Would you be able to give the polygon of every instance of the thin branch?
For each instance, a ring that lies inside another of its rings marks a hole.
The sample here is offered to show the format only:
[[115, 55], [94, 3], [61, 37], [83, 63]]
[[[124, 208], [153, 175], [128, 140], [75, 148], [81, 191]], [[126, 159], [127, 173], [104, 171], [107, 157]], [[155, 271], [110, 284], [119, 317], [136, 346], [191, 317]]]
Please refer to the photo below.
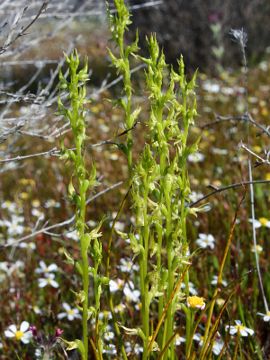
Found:
[[258, 161], [259, 159], [259, 164], [262, 165], [260, 164], [265, 164], [270, 165], [270, 161], [267, 159], [265, 159], [260, 156], [253, 151], [244, 144], [242, 142], [240, 145], [240, 148], [242, 148], [248, 152], [249, 154], [250, 155], [251, 155], [257, 158]]
[[[255, 224], [255, 201], [253, 181], [253, 177], [251, 161], [251, 155], [249, 152], [248, 157], [248, 171], [250, 186], [249, 184], [250, 192], [250, 204], [251, 208], [252, 228], [252, 235], [254, 251], [256, 266], [260, 288], [266, 313], [268, 313], [269, 309], [264, 288], [262, 276], [257, 249], [257, 238]], [[247, 116], [249, 121], [247, 121], [247, 138], [248, 146], [250, 146], [250, 131], [249, 126], [250, 122], [254, 124], [254, 121], [251, 117], [249, 113], [248, 90], [248, 67], [245, 48], [247, 43], [247, 35], [243, 29], [238, 30], [232, 30], [232, 34], [239, 45], [241, 50], [242, 55], [242, 59], [244, 70], [244, 78], [245, 100], [245, 113]], [[264, 128], [260, 126], [260, 129], [264, 131]]]
[[[27, 31], [37, 20], [46, 9], [48, 5], [49, 1], [47, 0], [45, 0], [42, 4], [37, 13], [33, 18], [26, 26], [21, 28], [21, 29], [16, 35], [13, 39], [11, 39], [5, 43], [1, 48], [0, 46], [0, 55], [7, 51], [8, 48], [19, 38], [25, 35], [26, 35]], [[26, 11], [27, 7], [26, 6], [23, 10], [22, 14]], [[17, 21], [18, 22], [19, 18]]]
[[18, 60], [14, 61], [10, 60], [11, 61], [6, 61], [0, 62], [0, 67], [14, 66], [18, 67], [16, 66], [34, 65], [39, 68], [41, 68], [45, 65], [55, 64], [59, 64], [57, 60], [51, 60], [49, 59], [45, 60], [39, 59], [35, 59], [37, 60]]
[[246, 113], [236, 116], [228, 115], [230, 116], [223, 116], [215, 114], [215, 121], [205, 124], [200, 127], [201, 129], [211, 127], [215, 125], [218, 125], [223, 122], [229, 122], [233, 121], [240, 122], [238, 121], [246, 122], [250, 122], [251, 124], [259, 129], [264, 133], [270, 137], [270, 132], [268, 128], [262, 125], [255, 121], [249, 112], [246, 112]]
[[194, 207], [203, 201], [216, 194], [219, 193], [232, 189], [241, 187], [252, 184], [255, 185], [261, 184], [270, 183], [270, 180], [257, 180], [255, 181], [244, 181], [239, 183], [235, 183], [221, 188], [218, 188], [211, 192], [205, 195], [196, 201], [190, 204], [189, 203], [189, 207]]
[[21, 156], [20, 155], [12, 158], [9, 158], [0, 160], [0, 163], [14, 162], [21, 161], [27, 159], [33, 158], [41, 156], [55, 156], [59, 155], [60, 150], [59, 150], [55, 147], [47, 151], [46, 151], [38, 153]]
[[[104, 10], [91, 10], [87, 11], [66, 12], [61, 13], [57, 12], [49, 12], [40, 16], [41, 19], [51, 18], [58, 19], [63, 19], [70, 18], [72, 19], [78, 17], [102, 16], [104, 15]], [[141, 10], [139, 9], [145, 8], [152, 7], [163, 4], [163, 0], [157, 0], [155, 1], [149, 1], [142, 4], [132, 5], [129, 8], [129, 10], [134, 11]], [[116, 9], [112, 9], [110, 13], [116, 13]], [[34, 17], [27, 17], [26, 20], [34, 19]]]

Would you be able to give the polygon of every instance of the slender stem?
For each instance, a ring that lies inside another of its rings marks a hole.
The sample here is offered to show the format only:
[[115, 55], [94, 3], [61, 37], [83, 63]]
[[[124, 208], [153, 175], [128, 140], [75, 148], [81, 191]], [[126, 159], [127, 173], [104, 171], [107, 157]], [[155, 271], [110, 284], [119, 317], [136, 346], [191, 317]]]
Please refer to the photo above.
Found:
[[220, 286], [221, 286], [223, 273], [226, 261], [232, 241], [238, 213], [241, 206], [244, 200], [245, 196], [245, 194], [244, 194], [239, 203], [236, 210], [230, 231], [230, 232], [224, 253], [220, 267], [218, 277], [217, 283], [217, 287], [215, 289], [212, 302], [211, 301], [210, 309], [209, 309], [207, 322], [204, 334], [204, 339], [203, 346], [200, 353], [200, 359], [203, 359], [208, 347], [209, 343], [208, 335], [210, 330], [211, 322], [215, 304], [216, 304], [216, 299], [218, 295]]
[[189, 203], [189, 207], [194, 207], [199, 204], [199, 203], [216, 194], [232, 189], [244, 187], [247, 185], [254, 184], [252, 185], [265, 184], [269, 184], [270, 182], [270, 180], [255, 180], [253, 181], [244, 181], [237, 183], [232, 184], [221, 188], [218, 188], [208, 194], [207, 194], [196, 201], [190, 204]]
[[269, 309], [264, 289], [261, 271], [259, 262], [259, 258], [257, 250], [257, 241], [255, 223], [255, 203], [254, 194], [253, 179], [251, 165], [251, 161], [249, 157], [248, 164], [249, 177], [250, 185], [250, 199], [251, 211], [252, 225], [253, 245], [255, 257], [256, 266], [258, 278], [263, 300], [266, 313], [268, 313]]
[[[142, 258], [142, 262], [140, 265], [140, 269], [142, 266], [141, 277], [141, 288], [143, 288], [142, 303], [142, 314], [143, 330], [145, 337], [144, 343], [143, 360], [146, 360], [148, 356], [149, 329], [149, 293], [148, 270], [148, 263], [149, 241], [149, 228], [147, 212], [147, 208], [145, 207], [143, 217], [144, 215], [144, 225], [142, 233], [144, 252]], [[147, 204], [148, 194], [148, 188], [146, 187], [144, 195], [144, 204]]]
[[[79, 212], [79, 217], [81, 226], [79, 230], [79, 233], [81, 241], [81, 250], [82, 264], [83, 290], [84, 294], [83, 307], [83, 340], [85, 352], [85, 359], [88, 359], [88, 310], [89, 304], [88, 306], [89, 298], [89, 272], [88, 268], [89, 266], [87, 250], [86, 252], [83, 245], [83, 241], [85, 230], [85, 223], [86, 201], [86, 196], [85, 191], [82, 184], [80, 186], [80, 198], [81, 200]], [[81, 156], [81, 149], [77, 154], [83, 164], [82, 154]]]
[[185, 323], [186, 329], [186, 358], [189, 359], [191, 348], [191, 344], [193, 340], [191, 337], [191, 327], [192, 323], [191, 318], [191, 313], [192, 309], [187, 308], [185, 312], [186, 316], [186, 325]]
[[[249, 115], [248, 86], [248, 75], [249, 77], [248, 65], [246, 55], [247, 35], [242, 28], [241, 30], [232, 30], [232, 34], [238, 42], [241, 52], [244, 71], [243, 79], [244, 83], [244, 91], [245, 89], [244, 98], [245, 114], [248, 120], [246, 123], [246, 127], [248, 147], [250, 144], [250, 121], [253, 118]], [[253, 178], [251, 162], [251, 156], [248, 152], [248, 173], [250, 185], [250, 201], [252, 221], [252, 231], [254, 251], [257, 272], [261, 291], [265, 310], [267, 313], [269, 310], [268, 303], [265, 294], [261, 272], [258, 255], [256, 247], [257, 247], [257, 242], [255, 224], [255, 202], [254, 195]]]
[[[159, 275], [159, 281], [158, 288], [159, 292], [163, 292], [164, 282], [163, 278], [162, 269], [162, 261], [161, 257], [162, 247], [162, 219], [160, 219], [160, 223], [156, 226], [157, 236], [158, 247], [157, 250], [157, 272]], [[158, 307], [158, 318], [160, 322], [160, 318], [161, 320], [164, 304], [164, 298], [163, 296], [159, 296]], [[158, 335], [158, 343], [160, 347], [162, 346], [162, 342], [163, 334], [161, 330]]]
[[[120, 215], [121, 214], [129, 194], [131, 187], [132, 186], [130, 186], [124, 197], [121, 202], [118, 212], [113, 221], [109, 237], [108, 244], [107, 252], [106, 267], [105, 271], [107, 279], [110, 275], [110, 262], [113, 237], [116, 222], [117, 222]], [[117, 322], [113, 301], [113, 298], [110, 290], [110, 286], [108, 286], [107, 294], [108, 298], [109, 305], [112, 316], [114, 327], [120, 348], [121, 353], [124, 360], [127, 360], [127, 356], [123, 342], [121, 337], [121, 333]]]
[[233, 360], [237, 360], [238, 348], [239, 348], [240, 338], [240, 332], [238, 332], [237, 335], [236, 339], [236, 343], [233, 357]]

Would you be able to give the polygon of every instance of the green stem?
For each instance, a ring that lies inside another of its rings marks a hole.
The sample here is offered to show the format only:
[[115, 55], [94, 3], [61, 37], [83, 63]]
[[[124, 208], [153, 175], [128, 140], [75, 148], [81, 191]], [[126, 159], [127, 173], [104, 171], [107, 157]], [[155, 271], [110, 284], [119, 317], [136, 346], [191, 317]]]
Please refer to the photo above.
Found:
[[236, 224], [237, 215], [241, 205], [244, 200], [245, 196], [245, 193], [238, 205], [236, 210], [228, 239], [222, 260], [219, 271], [217, 285], [213, 295], [213, 300], [211, 303], [210, 309], [209, 309], [207, 322], [204, 334], [204, 341], [203, 346], [201, 350], [200, 357], [200, 359], [204, 359], [205, 354], [207, 350], [209, 343], [208, 337], [211, 325], [212, 316], [216, 302], [217, 294], [218, 296], [220, 285], [221, 287], [222, 281], [223, 273], [228, 253], [232, 242], [234, 231]]
[[233, 358], [233, 360], [237, 360], [238, 349], [239, 347], [240, 338], [240, 334], [238, 331], [237, 335], [235, 348]]
[[[170, 299], [174, 288], [175, 276], [174, 278], [173, 259], [173, 255], [174, 257], [172, 238], [171, 234], [172, 230], [172, 215], [169, 207], [168, 200], [167, 205], [168, 213], [166, 221], [166, 232], [167, 254], [167, 260], [168, 276], [167, 299]], [[174, 315], [174, 301], [173, 299], [169, 306], [165, 323], [166, 327], [165, 340], [165, 345], [173, 335]], [[166, 351], [164, 359], [174, 360], [174, 351], [171, 343]]]
[[[157, 231], [158, 237], [157, 242], [158, 240], [157, 259], [157, 272], [159, 275], [159, 284], [158, 291], [161, 293], [164, 289], [163, 290], [164, 285], [163, 283], [162, 264], [161, 254], [162, 248], [162, 220], [160, 220], [160, 223], [157, 227]], [[160, 321], [163, 312], [164, 304], [164, 298], [163, 296], [159, 296], [158, 309], [158, 318]], [[160, 348], [162, 348], [162, 345], [163, 333], [161, 330], [158, 335], [158, 343]]]
[[[142, 245], [144, 249], [144, 251], [141, 257], [140, 268], [140, 279], [141, 285], [140, 283], [142, 294], [142, 320], [144, 336], [145, 336], [144, 343], [143, 360], [146, 360], [148, 357], [149, 330], [149, 294], [148, 271], [148, 264], [149, 242], [149, 229], [147, 209], [147, 205], [145, 205], [146, 207], [143, 212], [144, 224], [142, 231], [141, 236]], [[147, 204], [148, 194], [148, 190], [147, 181], [145, 181], [144, 204]]]
[[[87, 252], [84, 252], [84, 248], [81, 242], [82, 271], [84, 299], [83, 304], [83, 340], [85, 352], [85, 359], [87, 360], [88, 358], [88, 306], [89, 286], [89, 276], [88, 269], [89, 265], [88, 260], [88, 256]], [[79, 217], [80, 217], [81, 224], [86, 224], [85, 223], [86, 198], [84, 191], [83, 193], [82, 186], [80, 188], [80, 196], [81, 200], [80, 213]], [[83, 239], [84, 233], [84, 225], [83, 225], [81, 229], [80, 230], [80, 238]]]
[[191, 337], [191, 333], [192, 317], [192, 310], [187, 308], [185, 312], [186, 314], [186, 349], [186, 358], [188, 359], [190, 355], [191, 347], [190, 345], [193, 340]]

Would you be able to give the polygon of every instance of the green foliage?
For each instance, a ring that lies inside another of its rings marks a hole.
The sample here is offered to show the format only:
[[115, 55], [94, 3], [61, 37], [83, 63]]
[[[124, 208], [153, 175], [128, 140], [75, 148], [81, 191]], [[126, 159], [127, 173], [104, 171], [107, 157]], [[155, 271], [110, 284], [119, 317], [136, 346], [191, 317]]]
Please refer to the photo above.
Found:
[[[107, 294], [116, 334], [119, 342], [118, 353], [124, 359], [128, 358], [121, 336], [121, 328], [128, 336], [136, 336], [143, 344], [143, 360], [155, 359], [172, 360], [177, 358], [175, 340], [178, 331], [175, 320], [177, 311], [182, 311], [185, 316], [185, 354], [187, 359], [194, 359], [193, 337], [203, 315], [196, 316], [196, 308], [205, 309], [204, 298], [189, 296], [189, 273], [191, 262], [190, 246], [187, 234], [187, 219], [197, 214], [202, 208], [190, 208], [190, 184], [187, 166], [188, 157], [196, 152], [199, 140], [190, 139], [190, 129], [197, 115], [196, 88], [196, 72], [189, 81], [186, 76], [183, 57], [180, 57], [176, 70], [167, 65], [163, 51], [159, 47], [155, 34], [147, 38], [149, 57], [139, 56], [138, 35], [132, 44], [125, 43], [125, 33], [131, 23], [130, 14], [123, 0], [115, 0], [116, 15], [109, 14], [110, 31], [116, 46], [114, 51], [108, 50], [113, 65], [123, 80], [123, 94], [116, 102], [123, 112], [123, 125], [126, 137], [125, 142], [115, 144], [126, 156], [128, 167], [128, 191], [120, 207], [113, 223], [108, 247], [105, 277], [102, 272], [103, 255], [101, 226], [103, 221], [94, 229], [90, 230], [87, 225], [86, 217], [87, 195], [96, 185], [96, 169], [93, 164], [89, 172], [86, 167], [85, 157], [86, 125], [85, 121], [86, 91], [86, 82], [88, 78], [87, 64], [79, 71], [80, 60], [76, 50], [66, 59], [69, 69], [68, 80], [60, 73], [60, 88], [68, 93], [69, 106], [63, 104], [59, 97], [59, 112], [69, 121], [73, 135], [74, 149], [67, 149], [62, 142], [62, 158], [72, 163], [74, 170], [68, 186], [68, 197], [75, 207], [76, 217], [76, 228], [80, 237], [81, 260], [77, 263], [66, 250], [67, 262], [75, 267], [82, 279], [83, 288], [75, 293], [77, 303], [82, 305], [82, 340], [66, 342], [68, 350], [77, 348], [84, 360], [89, 359], [88, 340], [89, 336], [88, 321], [90, 317], [94, 326], [94, 334], [91, 338], [91, 346], [96, 359], [103, 359], [103, 337], [105, 330], [105, 323], [100, 323], [99, 316], [101, 308], [102, 289], [109, 284], [110, 268], [110, 252], [115, 222], [123, 208], [126, 197], [130, 194], [131, 208], [135, 220], [128, 234], [118, 233], [124, 238], [129, 238], [134, 257], [139, 265], [139, 282], [141, 298], [140, 326], [129, 328], [118, 321], [114, 310], [113, 297], [108, 288]], [[141, 109], [134, 106], [133, 97], [131, 58], [142, 63], [145, 68], [145, 91], [150, 111], [144, 125], [147, 130], [145, 134], [145, 144], [136, 163], [133, 151], [133, 130], [139, 118]], [[201, 359], [206, 359], [212, 350], [220, 319], [233, 292], [229, 294], [213, 326], [211, 321], [223, 274], [225, 263], [228, 255], [235, 225], [234, 221], [220, 267], [216, 258], [214, 266], [219, 270], [218, 285], [207, 308], [208, 316], [201, 350], [197, 352]], [[90, 277], [93, 281], [93, 294], [90, 300]], [[238, 351], [239, 341], [237, 337], [235, 355]], [[183, 283], [185, 290], [180, 290]]]
[[[60, 98], [58, 102], [59, 108], [59, 112], [66, 117], [70, 124], [72, 132], [75, 150], [66, 149], [62, 141], [62, 159], [72, 163], [74, 170], [68, 188], [68, 194], [70, 199], [75, 206], [76, 218], [76, 228], [80, 239], [81, 257], [81, 261], [75, 265], [82, 279], [83, 287], [81, 291], [75, 293], [78, 303], [82, 305], [82, 318], [83, 342], [78, 339], [68, 344], [68, 351], [77, 347], [83, 359], [88, 359], [88, 336], [88, 323], [89, 317], [94, 316], [97, 336], [95, 344], [93, 345], [95, 353], [102, 358], [102, 344], [98, 335], [99, 321], [98, 317], [100, 309], [100, 298], [103, 284], [108, 284], [108, 280], [100, 276], [99, 269], [102, 259], [102, 246], [98, 239], [101, 237], [100, 229], [102, 222], [94, 229], [90, 231], [86, 223], [86, 218], [87, 196], [93, 189], [97, 183], [96, 178], [96, 170], [94, 164], [89, 172], [86, 168], [85, 157], [86, 123], [85, 122], [85, 106], [89, 102], [86, 97], [86, 83], [88, 79], [88, 71], [87, 58], [83, 68], [79, 71], [80, 60], [76, 50], [69, 56], [66, 55], [66, 61], [69, 69], [68, 73], [69, 81], [60, 73], [59, 77], [60, 81], [60, 89], [68, 92], [69, 106], [64, 106]], [[89, 304], [89, 280], [91, 274], [94, 287], [94, 298], [91, 300], [93, 305]], [[68, 263], [75, 263], [70, 254], [66, 255]], [[89, 258], [92, 260], [93, 266], [89, 266]]]
[[140, 160], [135, 169], [132, 184], [132, 196], [133, 206], [136, 216], [136, 225], [134, 231], [140, 236], [136, 247], [141, 249], [139, 257], [142, 300], [142, 328], [145, 335], [143, 359], [148, 359], [153, 348], [153, 340], [149, 348], [149, 341], [153, 335], [150, 332], [150, 311], [155, 309], [154, 303], [158, 300], [158, 323], [167, 303], [171, 303], [167, 309], [166, 318], [158, 334], [158, 347], [161, 351], [167, 346], [163, 359], [175, 359], [174, 343], [172, 339], [174, 332], [174, 318], [177, 307], [178, 293], [174, 291], [177, 282], [185, 270], [188, 251], [188, 244], [186, 234], [186, 219], [188, 212], [186, 205], [189, 200], [190, 189], [186, 166], [187, 156], [196, 151], [196, 145], [188, 145], [189, 126], [193, 124], [196, 113], [196, 105], [194, 89], [196, 74], [189, 83], [185, 78], [183, 58], [180, 58], [178, 72], [168, 68], [166, 64], [164, 54], [160, 51], [156, 38], [152, 35], [148, 40], [150, 58], [140, 58], [147, 66], [146, 75], [146, 82], [150, 106], [149, 120], [147, 124], [149, 131], [147, 135], [147, 142]]
[[139, 108], [132, 109], [132, 91], [130, 59], [130, 56], [137, 53], [139, 49], [138, 46], [138, 32], [134, 42], [130, 45], [126, 45], [124, 35], [131, 23], [130, 14], [125, 4], [124, 0], [116, 0], [115, 3], [116, 11], [116, 15], [113, 15], [108, 11], [109, 24], [112, 37], [118, 49], [118, 55], [114, 55], [112, 51], [108, 49], [112, 64], [116, 69], [119, 75], [122, 75], [123, 79], [123, 95], [118, 102], [124, 112], [124, 126], [127, 133], [127, 137], [126, 144], [122, 144], [123, 151], [127, 157], [128, 165], [130, 173], [132, 168], [132, 153], [133, 141], [132, 130], [135, 125], [141, 109]]
[[[138, 255], [140, 270], [140, 283], [142, 302], [142, 328], [138, 330], [144, 342], [143, 359], [148, 359], [152, 351], [164, 351], [164, 359], [174, 359], [175, 355], [173, 338], [174, 330], [174, 318], [178, 303], [179, 278], [186, 272], [188, 248], [186, 233], [186, 218], [188, 214], [186, 206], [190, 191], [186, 165], [188, 155], [196, 151], [197, 144], [188, 145], [189, 126], [193, 124], [196, 113], [195, 85], [196, 73], [189, 83], [185, 78], [183, 58], [179, 59], [179, 67], [177, 72], [167, 66], [164, 55], [160, 50], [154, 35], [148, 39], [150, 58], [138, 57], [138, 36], [133, 44], [125, 46], [124, 35], [130, 24], [130, 15], [123, 1], [117, 0], [115, 4], [117, 12], [115, 16], [109, 15], [112, 37], [119, 49], [118, 57], [109, 50], [112, 63], [123, 77], [124, 94], [119, 103], [124, 112], [124, 125], [127, 132], [126, 144], [121, 144], [125, 148], [129, 169], [133, 207], [136, 218], [136, 224], [130, 236], [134, 254]], [[86, 138], [85, 119], [87, 64], [79, 71], [79, 58], [76, 51], [66, 58], [69, 69], [70, 82], [60, 72], [60, 89], [68, 91], [70, 107], [65, 107], [59, 97], [59, 111], [69, 120], [74, 138], [75, 150], [66, 149], [62, 143], [63, 158], [72, 162], [75, 170], [68, 187], [68, 194], [76, 209], [76, 225], [80, 239], [82, 260], [79, 265], [83, 286], [80, 296], [83, 308], [83, 343], [76, 340], [71, 346], [77, 346], [83, 358], [88, 358], [88, 327], [87, 322], [89, 314], [89, 275], [92, 275], [94, 282], [94, 306], [91, 306], [90, 314], [96, 318], [96, 353], [102, 359], [102, 346], [98, 332], [99, 324], [98, 315], [100, 308], [101, 286], [109, 281], [99, 273], [102, 257], [102, 246], [99, 240], [101, 235], [99, 231], [101, 224], [89, 233], [86, 224], [86, 193], [95, 186], [95, 166], [88, 175], [85, 164], [84, 143]], [[132, 150], [132, 130], [140, 112], [139, 107], [132, 111], [132, 93], [130, 59], [131, 54], [146, 64], [146, 85], [150, 107], [149, 120], [147, 124], [149, 131], [146, 137], [147, 142], [137, 165], [133, 169]], [[150, 311], [155, 311], [153, 304], [156, 298], [158, 299], [158, 323], [166, 307], [166, 315], [164, 324], [155, 334], [158, 338], [157, 343], [150, 331]], [[90, 255], [94, 265], [89, 267], [88, 255]], [[138, 240], [135, 234], [139, 235]]]

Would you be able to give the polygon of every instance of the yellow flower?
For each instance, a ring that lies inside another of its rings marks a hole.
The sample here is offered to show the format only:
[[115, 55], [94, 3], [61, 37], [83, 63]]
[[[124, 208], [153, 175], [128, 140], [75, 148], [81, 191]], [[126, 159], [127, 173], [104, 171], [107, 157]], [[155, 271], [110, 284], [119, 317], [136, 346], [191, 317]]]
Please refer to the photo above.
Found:
[[35, 181], [33, 179], [29, 179], [23, 178], [19, 180], [19, 182], [22, 186], [26, 186], [28, 185], [33, 186], [35, 185]]
[[15, 333], [15, 336], [16, 340], [20, 341], [24, 334], [25, 333], [19, 330], [18, 329]]
[[269, 220], [267, 218], [263, 217], [261, 217], [260, 219], [259, 217], [259, 222], [260, 222], [262, 226], [268, 226], [269, 224]]
[[262, 149], [260, 146], [256, 145], [254, 146], [253, 147], [253, 151], [257, 153], [259, 153], [263, 150]]
[[25, 200], [29, 199], [29, 194], [26, 192], [21, 192], [20, 194], [20, 198], [21, 200]]
[[220, 307], [222, 307], [224, 305], [225, 301], [224, 299], [220, 298], [219, 297], [216, 301], [217, 305]]
[[202, 311], [205, 307], [205, 305], [204, 298], [196, 296], [189, 296], [191, 297], [187, 297], [187, 306], [194, 309], [197, 308], [201, 309]]
[[255, 249], [254, 247], [250, 250], [255, 253], [256, 251], [257, 254], [261, 254], [263, 251], [263, 247], [261, 245], [257, 244]]

